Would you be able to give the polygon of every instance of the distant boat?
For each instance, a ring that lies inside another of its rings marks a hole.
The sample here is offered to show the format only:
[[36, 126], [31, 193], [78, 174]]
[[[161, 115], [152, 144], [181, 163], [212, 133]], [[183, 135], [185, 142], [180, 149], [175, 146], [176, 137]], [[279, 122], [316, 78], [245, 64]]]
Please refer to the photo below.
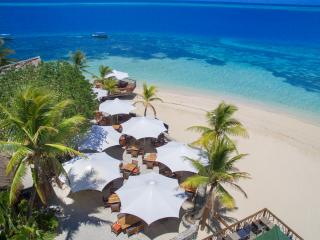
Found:
[[96, 32], [92, 34], [92, 37], [99, 38], [108, 38], [108, 35], [104, 32]]
[[14, 37], [10, 34], [0, 34], [0, 39], [7, 40], [12, 40], [13, 38]]

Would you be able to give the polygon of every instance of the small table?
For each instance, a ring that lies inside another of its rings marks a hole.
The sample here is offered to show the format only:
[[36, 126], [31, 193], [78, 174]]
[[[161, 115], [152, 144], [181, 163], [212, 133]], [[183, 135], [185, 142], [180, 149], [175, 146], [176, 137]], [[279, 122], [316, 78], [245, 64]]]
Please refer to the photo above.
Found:
[[124, 164], [122, 167], [122, 168], [124, 171], [133, 172], [134, 170], [137, 166], [136, 165], [131, 163], [126, 163], [128, 164]]
[[117, 194], [113, 193], [115, 194], [111, 194], [108, 199], [108, 204], [110, 204], [119, 203], [120, 201], [120, 199]]

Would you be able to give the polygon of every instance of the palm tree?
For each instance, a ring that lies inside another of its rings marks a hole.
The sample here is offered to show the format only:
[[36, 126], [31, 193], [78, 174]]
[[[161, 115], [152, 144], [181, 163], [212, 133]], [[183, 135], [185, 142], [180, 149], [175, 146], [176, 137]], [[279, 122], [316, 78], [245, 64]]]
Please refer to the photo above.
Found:
[[11, 63], [15, 61], [14, 59], [7, 58], [8, 55], [15, 53], [13, 50], [9, 49], [4, 47], [4, 42], [5, 44], [4, 40], [0, 39], [0, 66], [3, 66]]
[[86, 58], [85, 54], [81, 51], [80, 50], [76, 50], [75, 52], [70, 54], [70, 59], [72, 63], [73, 63], [75, 67], [83, 71], [84, 71], [87, 66], [86, 63]]
[[209, 142], [218, 139], [225, 138], [228, 143], [234, 145], [234, 142], [230, 138], [230, 136], [237, 136], [248, 137], [248, 133], [241, 123], [241, 122], [234, 118], [233, 119], [233, 114], [239, 109], [235, 106], [230, 104], [226, 104], [225, 102], [221, 102], [217, 108], [207, 113], [208, 127], [204, 126], [194, 126], [187, 129], [192, 130], [201, 133], [201, 137], [192, 144], [197, 145], [205, 145]]
[[156, 112], [155, 108], [152, 104], [151, 102], [155, 101], [159, 101], [163, 102], [164, 101], [160, 98], [156, 96], [157, 88], [153, 85], [152, 85], [148, 87], [146, 83], [144, 83], [143, 86], [143, 93], [138, 95], [143, 99], [141, 100], [139, 100], [134, 103], [135, 105], [138, 103], [139, 103], [143, 104], [144, 108], [144, 115], [145, 117], [147, 113], [147, 109], [150, 107], [153, 111], [155, 118], [156, 116]]
[[101, 82], [105, 79], [106, 75], [112, 72], [112, 69], [110, 67], [102, 65], [100, 65], [99, 68], [99, 75], [101, 76], [95, 76], [96, 80], [97, 81]]
[[0, 150], [9, 152], [12, 156], [7, 166], [6, 170], [7, 174], [13, 173], [13, 179], [10, 188], [10, 203], [13, 204], [17, 199], [23, 178], [30, 168], [34, 187], [30, 203], [29, 214], [32, 209], [34, 198], [37, 193], [43, 204], [47, 204], [48, 195], [52, 189], [51, 183], [54, 181], [59, 185], [58, 176], [65, 173], [58, 157], [69, 155], [76, 155], [80, 153], [64, 144], [80, 129], [78, 128], [85, 120], [82, 116], [77, 115], [66, 118], [63, 113], [71, 103], [70, 99], [58, 102], [54, 101], [54, 94], [47, 92], [42, 89], [29, 87], [17, 93], [9, 107], [6, 107], [0, 104], [0, 108], [2, 113], [0, 121], [0, 127], [5, 133], [7, 137], [7, 141], [0, 141]]
[[117, 80], [112, 78], [108, 78], [102, 81], [102, 88], [108, 91], [108, 94], [111, 94], [117, 91], [118, 87], [117, 84]]
[[208, 164], [204, 164], [197, 160], [189, 159], [198, 171], [198, 173], [186, 179], [185, 184], [193, 187], [206, 186], [207, 192], [206, 200], [204, 206], [200, 211], [201, 223], [203, 228], [212, 208], [212, 203], [215, 195], [218, 195], [223, 205], [229, 208], [235, 207], [235, 203], [234, 199], [225, 187], [226, 186], [230, 186], [239, 191], [246, 197], [247, 196], [243, 189], [235, 183], [242, 179], [250, 178], [248, 173], [238, 171], [234, 166], [236, 162], [243, 158], [247, 154], [237, 154], [235, 147], [232, 145], [228, 144], [226, 139], [222, 138], [216, 140], [213, 144], [205, 145], [205, 153], [208, 159]]

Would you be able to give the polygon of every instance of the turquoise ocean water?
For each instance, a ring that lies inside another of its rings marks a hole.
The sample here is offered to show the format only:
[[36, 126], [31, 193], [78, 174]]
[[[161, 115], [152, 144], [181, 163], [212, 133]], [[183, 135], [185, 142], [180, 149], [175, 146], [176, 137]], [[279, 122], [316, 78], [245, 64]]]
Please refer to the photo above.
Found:
[[[16, 39], [7, 42], [8, 46], [16, 50], [16, 58], [26, 58], [39, 55], [45, 60], [67, 59], [69, 52], [79, 49], [87, 53], [88, 59], [89, 71], [96, 72], [100, 64], [106, 64], [118, 70], [125, 71], [133, 78], [154, 83], [163, 86], [171, 86], [206, 92], [210, 94], [226, 95], [269, 106], [274, 106], [287, 112], [320, 120], [320, 8], [297, 6], [241, 5], [197, 3], [140, 3], [63, 3], [56, 4], [48, 3], [38, 4], [21, 2], [0, 3], [0, 33], [12, 33]], [[106, 31], [110, 37], [106, 40], [90, 38], [90, 34], [96, 31]]]

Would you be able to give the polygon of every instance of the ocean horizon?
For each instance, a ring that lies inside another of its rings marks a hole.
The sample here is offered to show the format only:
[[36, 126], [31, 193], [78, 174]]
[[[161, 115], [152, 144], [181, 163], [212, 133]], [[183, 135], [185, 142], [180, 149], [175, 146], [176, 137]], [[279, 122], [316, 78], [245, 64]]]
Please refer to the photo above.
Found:
[[[247, 101], [281, 109], [287, 112], [306, 118], [320, 119], [320, 74], [318, 70], [320, 65], [320, 12], [318, 7], [303, 7], [299, 6], [289, 7], [264, 7], [253, 5], [227, 5], [229, 6], [201, 4], [194, 8], [182, 3], [167, 4], [163, 2], [159, 5], [124, 3], [111, 5], [106, 3], [94, 4], [73, 3], [69, 5], [20, 3], [0, 3], [0, 33], [11, 33], [15, 38], [6, 45], [16, 51], [15, 58], [22, 59], [39, 56], [44, 60], [68, 59], [70, 52], [79, 49], [86, 53], [90, 72], [96, 73], [100, 64], [104, 64], [118, 70], [128, 72], [130, 76], [141, 83], [145, 81], [158, 85], [200, 91], [243, 99]], [[108, 39], [93, 39], [90, 34], [97, 31], [103, 31], [110, 35]]]

